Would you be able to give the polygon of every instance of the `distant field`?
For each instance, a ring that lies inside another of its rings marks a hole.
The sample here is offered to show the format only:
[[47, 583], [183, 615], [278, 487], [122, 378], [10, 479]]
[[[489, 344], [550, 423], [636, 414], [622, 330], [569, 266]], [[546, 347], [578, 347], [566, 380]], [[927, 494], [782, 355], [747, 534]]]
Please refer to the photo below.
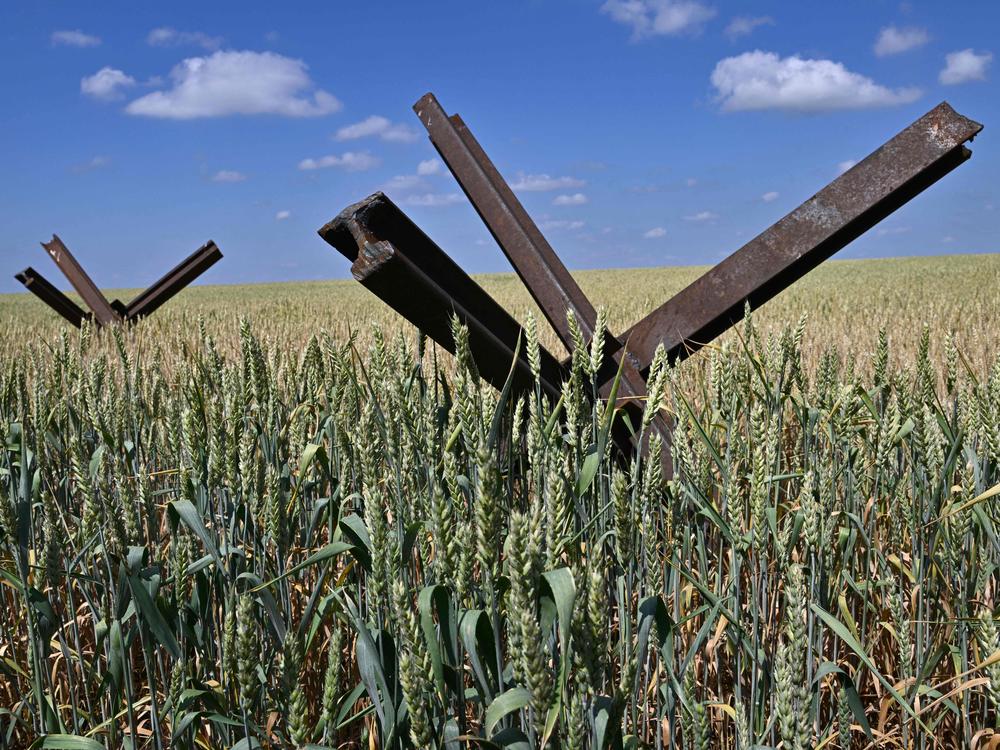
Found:
[[[880, 327], [886, 327], [896, 356], [906, 359], [914, 350], [924, 324], [937, 333], [953, 332], [965, 355], [980, 367], [987, 367], [998, 350], [1000, 311], [1000, 255], [983, 254], [868, 260], [828, 261], [763, 307], [756, 320], [766, 330], [795, 324], [802, 313], [808, 316], [807, 358], [834, 346], [847, 354], [871, 350]], [[287, 343], [305, 343], [311, 335], [323, 330], [342, 337], [350, 330], [363, 334], [375, 323], [395, 329], [401, 319], [354, 280], [191, 287], [155, 315], [148, 328], [167, 329], [190, 324], [200, 315], [212, 323], [214, 334], [222, 347], [236, 344], [239, 320], [247, 317], [261, 333]], [[608, 306], [612, 331], [622, 331], [703, 273], [708, 266], [646, 268], [575, 272], [585, 292], [598, 305]], [[21, 342], [51, 337], [62, 321], [37, 300], [26, 294], [0, 295], [0, 320]], [[495, 274], [476, 277], [484, 288], [521, 320], [534, 306], [515, 274]], [[542, 343], [557, 351], [562, 349], [547, 328], [541, 332]], [[138, 290], [109, 290], [109, 298], [130, 299]]]
[[[75, 331], [27, 293], [0, 299], [0, 748], [214, 748], [614, 750], [996, 747], [1000, 713], [1000, 255], [829, 262], [674, 371], [659, 357], [651, 368], [643, 412], [628, 423], [647, 437], [648, 457], [616, 450], [608, 438], [623, 416], [597, 399], [601, 342], [576, 352], [557, 400], [538, 387], [502, 395], [478, 379], [465, 333], [455, 328], [456, 358], [415, 346], [415, 333], [355, 281], [194, 288], [136, 327]], [[701, 267], [581, 272], [582, 285], [619, 332], [702, 273]], [[483, 285], [525, 323], [528, 362], [538, 363], [537, 338], [556, 349], [551, 330], [532, 335], [529, 300], [515, 276], [482, 277]], [[654, 419], [671, 425], [669, 446], [650, 432]]]

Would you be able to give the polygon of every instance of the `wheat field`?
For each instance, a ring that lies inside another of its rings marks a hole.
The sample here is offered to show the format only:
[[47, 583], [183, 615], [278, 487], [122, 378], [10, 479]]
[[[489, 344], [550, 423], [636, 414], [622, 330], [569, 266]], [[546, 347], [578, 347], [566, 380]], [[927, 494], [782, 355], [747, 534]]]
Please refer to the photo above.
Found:
[[[620, 413], [594, 397], [601, 342], [579, 341], [558, 403], [536, 391], [502, 396], [479, 381], [461, 327], [455, 326], [456, 358], [427, 342], [358, 285], [349, 281], [194, 288], [133, 329], [70, 331], [29, 295], [0, 295], [0, 748], [98, 748], [864, 748], [996, 747], [1000, 740], [1000, 638], [997, 585], [1000, 466], [1000, 256], [828, 262], [679, 367], [656, 359], [640, 430], [658, 413], [676, 424], [670, 451], [675, 475], [666, 481], [658, 459], [620, 461], [608, 436]], [[703, 268], [585, 271], [577, 276], [614, 331], [625, 328], [702, 272]], [[536, 363], [539, 344], [561, 352], [515, 277], [480, 278], [484, 287], [526, 324], [527, 355]]]

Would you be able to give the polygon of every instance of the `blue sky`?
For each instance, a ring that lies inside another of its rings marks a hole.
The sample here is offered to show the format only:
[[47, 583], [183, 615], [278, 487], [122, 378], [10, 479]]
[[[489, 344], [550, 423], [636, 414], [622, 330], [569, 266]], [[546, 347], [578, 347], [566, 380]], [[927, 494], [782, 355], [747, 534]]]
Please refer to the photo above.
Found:
[[29, 263], [63, 286], [37, 243], [58, 232], [101, 286], [144, 286], [211, 237], [226, 256], [203, 280], [218, 283], [346, 277], [347, 262], [317, 237], [315, 230], [350, 203], [382, 188], [455, 259], [472, 272], [508, 270], [505, 260], [435, 154], [410, 106], [432, 90], [448, 111], [461, 114], [570, 268], [713, 263], [739, 247], [833, 179], [842, 165], [861, 158], [943, 99], [985, 126], [967, 163], [840, 254], [847, 257], [998, 251], [1000, 242], [998, 61], [999, 2], [845, 2], [834, 4], [707, 0], [539, 0], [507, 3], [205, 2], [8, 2], [0, 10], [0, 79], [4, 93], [0, 132], [0, 291], [17, 291], [12, 275]]

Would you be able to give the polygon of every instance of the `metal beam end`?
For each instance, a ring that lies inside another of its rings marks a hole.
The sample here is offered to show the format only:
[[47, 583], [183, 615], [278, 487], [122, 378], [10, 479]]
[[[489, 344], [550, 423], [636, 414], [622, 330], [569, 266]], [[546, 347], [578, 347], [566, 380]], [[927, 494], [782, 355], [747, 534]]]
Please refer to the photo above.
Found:
[[422, 119], [421, 112], [429, 105], [441, 107], [433, 92], [428, 92], [417, 100], [412, 107], [413, 111]]
[[373, 241], [363, 227], [372, 213], [392, 205], [391, 201], [383, 192], [379, 191], [370, 195], [364, 199], [345, 208], [333, 219], [318, 230], [319, 236], [353, 263], [357, 259], [362, 248], [368, 243]]
[[363, 283], [368, 278], [376, 273], [396, 256], [398, 251], [391, 242], [382, 240], [378, 241], [365, 243], [361, 249], [351, 267], [352, 275], [356, 281]]
[[55, 252], [55, 248], [59, 245], [63, 244], [61, 240], [57, 235], [53, 233], [52, 238], [47, 242], [40, 242], [41, 246], [48, 252], [51, 253]]
[[955, 111], [947, 101], [943, 101], [918, 120], [914, 125], [920, 124], [927, 138], [932, 142], [943, 148], [953, 148], [967, 142], [971, 142], [983, 128], [983, 124], [969, 118]]
[[955, 139], [965, 134], [964, 141], [970, 141], [983, 130], [984, 125], [957, 112], [948, 101], [944, 101], [928, 113], [928, 117], [933, 119], [940, 125], [946, 125]]

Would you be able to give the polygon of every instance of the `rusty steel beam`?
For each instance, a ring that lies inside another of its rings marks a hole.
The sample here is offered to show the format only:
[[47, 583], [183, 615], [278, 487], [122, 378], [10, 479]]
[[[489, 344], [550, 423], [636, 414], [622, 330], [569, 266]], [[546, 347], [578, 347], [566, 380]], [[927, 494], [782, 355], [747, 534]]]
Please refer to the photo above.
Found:
[[[534, 381], [527, 358], [521, 326], [382, 193], [377, 193], [349, 207], [319, 230], [319, 235], [351, 261], [353, 277], [449, 352], [454, 353], [455, 347], [451, 329], [451, 317], [454, 313], [468, 329], [470, 349], [480, 375], [498, 389], [503, 388], [514, 364], [512, 387], [515, 393], [533, 389]], [[553, 400], [560, 398], [562, 382], [570, 375], [544, 347], [540, 347], [540, 388]], [[634, 448], [629, 432], [621, 421], [615, 421], [611, 436], [623, 456], [630, 456]], [[521, 345], [516, 361], [514, 357], [520, 337]]]
[[119, 316], [57, 235], [53, 235], [52, 239], [47, 243], [41, 243], [44, 248], [88, 307], [92, 310], [94, 317], [98, 324], [103, 325], [119, 321]]
[[79, 328], [84, 320], [90, 316], [33, 268], [28, 267], [14, 277], [27, 288], [27, 289], [71, 324]]
[[587, 337], [592, 337], [596, 311], [469, 130], [457, 115], [450, 119], [432, 93], [428, 93], [412, 107], [427, 130], [433, 144], [555, 331], [564, 344], [571, 346], [571, 337], [567, 321], [567, 311], [572, 310]]
[[214, 242], [210, 240], [127, 304], [125, 317], [131, 321], [151, 314], [223, 257], [221, 252]]
[[743, 318], [745, 302], [757, 308], [971, 157], [971, 153], [963, 144], [982, 130], [982, 125], [955, 112], [947, 103], [941, 103], [756, 238], [728, 257], [620, 336], [627, 341], [630, 353], [638, 360], [640, 371], [647, 372], [657, 346], [663, 343], [671, 359], [678, 362]]
[[[319, 230], [319, 235], [351, 261], [353, 277], [449, 352], [455, 349], [450, 322], [453, 313], [468, 327], [472, 354], [481, 376], [497, 388], [502, 388], [510, 372], [519, 336], [522, 341], [515, 369], [513, 387], [520, 391], [533, 387], [521, 326], [425, 234], [384, 194], [376, 193], [366, 199], [349, 207]], [[543, 391], [553, 398], [558, 398], [562, 381], [566, 374], [556, 358], [541, 348], [541, 383]]]
[[[458, 115], [448, 116], [433, 94], [428, 93], [414, 104], [413, 109], [427, 130], [433, 144], [564, 345], [572, 350], [572, 339], [566, 313], [571, 310], [588, 342], [593, 336], [597, 318], [596, 311], [466, 125]], [[607, 358], [603, 371], [606, 381], [616, 374], [620, 363], [622, 375], [618, 393], [633, 424], [641, 417], [642, 401], [646, 395], [645, 382], [627, 355], [622, 363], [618, 355]], [[652, 425], [668, 448], [670, 442], [670, 431], [664, 420], [657, 418]], [[612, 354], [622, 346], [610, 332], [605, 332], [606, 350]], [[601, 395], [608, 396], [609, 385], [604, 382]], [[665, 461], [664, 468], [669, 474], [669, 462]]]

